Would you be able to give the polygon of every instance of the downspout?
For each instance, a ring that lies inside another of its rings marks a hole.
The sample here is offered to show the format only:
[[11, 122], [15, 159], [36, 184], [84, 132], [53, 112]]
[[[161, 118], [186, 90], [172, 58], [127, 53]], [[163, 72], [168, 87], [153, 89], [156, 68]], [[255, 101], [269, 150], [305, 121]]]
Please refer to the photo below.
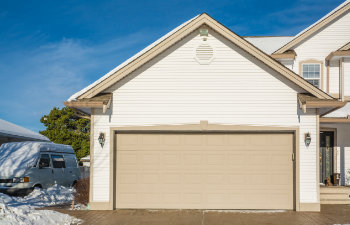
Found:
[[338, 75], [340, 75], [339, 80], [339, 99], [342, 101], [344, 101], [344, 58], [342, 58], [344, 57], [340, 58], [339, 63], [339, 70], [340, 74]]

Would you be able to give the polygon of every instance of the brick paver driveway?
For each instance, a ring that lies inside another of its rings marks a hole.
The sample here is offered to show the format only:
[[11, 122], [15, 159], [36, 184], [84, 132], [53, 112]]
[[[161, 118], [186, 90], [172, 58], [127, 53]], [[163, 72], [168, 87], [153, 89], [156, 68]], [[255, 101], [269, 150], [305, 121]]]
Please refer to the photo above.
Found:
[[69, 210], [57, 209], [57, 211], [71, 215], [84, 220], [83, 224], [106, 225], [112, 224], [123, 225], [226, 225], [231, 224], [254, 225], [272, 225], [276, 224], [281, 225], [297, 225], [302, 224], [311, 225], [346, 224], [350, 224], [350, 205], [322, 205], [320, 213], [314, 212], [292, 212], [294, 211], [268, 213], [254, 212], [247, 213], [243, 212], [226, 212], [195, 210], [162, 210], [158, 211], [140, 210], [126, 210], [104, 211], [87, 211], [79, 210], [73, 211]]

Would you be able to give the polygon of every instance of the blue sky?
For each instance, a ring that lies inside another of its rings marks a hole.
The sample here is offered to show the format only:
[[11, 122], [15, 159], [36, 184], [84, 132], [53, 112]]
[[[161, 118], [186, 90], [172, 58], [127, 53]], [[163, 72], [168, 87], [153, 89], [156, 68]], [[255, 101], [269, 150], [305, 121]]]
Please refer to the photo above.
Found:
[[71, 95], [94, 81], [152, 42], [179, 25], [202, 12], [206, 12], [223, 24], [241, 36], [266, 35], [294, 35], [314, 22], [342, 3], [342, 0], [324, 0], [320, 1], [308, 0], [283, 1], [271, 0], [229, 0], [175, 1], [171, 0], [139, 1], [81, 0], [67, 1], [63, 0], [57, 1], [4, 1], [0, 1], [0, 118], [36, 131], [45, 129], [40, 122], [41, 116], [48, 113], [54, 106], [63, 107], [62, 102]]

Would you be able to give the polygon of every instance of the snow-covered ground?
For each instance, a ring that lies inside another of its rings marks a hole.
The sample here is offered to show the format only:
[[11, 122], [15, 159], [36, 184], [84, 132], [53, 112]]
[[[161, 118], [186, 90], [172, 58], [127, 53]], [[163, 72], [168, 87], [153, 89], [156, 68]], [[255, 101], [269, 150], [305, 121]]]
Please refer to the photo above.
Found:
[[2, 193], [0, 193], [0, 225], [30, 225], [34, 224], [39, 225], [59, 225], [78, 224], [81, 222], [80, 220], [65, 214], [50, 210], [34, 210], [37, 208], [72, 202], [73, 198], [73, 189], [55, 185], [53, 187], [46, 189], [36, 189], [31, 193], [27, 196], [23, 197], [12, 197]]

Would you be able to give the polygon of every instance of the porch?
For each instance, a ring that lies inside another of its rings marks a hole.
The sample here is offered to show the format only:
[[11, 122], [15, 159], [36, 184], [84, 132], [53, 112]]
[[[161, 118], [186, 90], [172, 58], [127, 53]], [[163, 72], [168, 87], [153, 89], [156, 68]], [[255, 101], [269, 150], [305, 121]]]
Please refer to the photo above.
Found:
[[350, 204], [350, 187], [348, 186], [322, 186], [321, 184], [320, 189], [320, 203], [323, 204]]

